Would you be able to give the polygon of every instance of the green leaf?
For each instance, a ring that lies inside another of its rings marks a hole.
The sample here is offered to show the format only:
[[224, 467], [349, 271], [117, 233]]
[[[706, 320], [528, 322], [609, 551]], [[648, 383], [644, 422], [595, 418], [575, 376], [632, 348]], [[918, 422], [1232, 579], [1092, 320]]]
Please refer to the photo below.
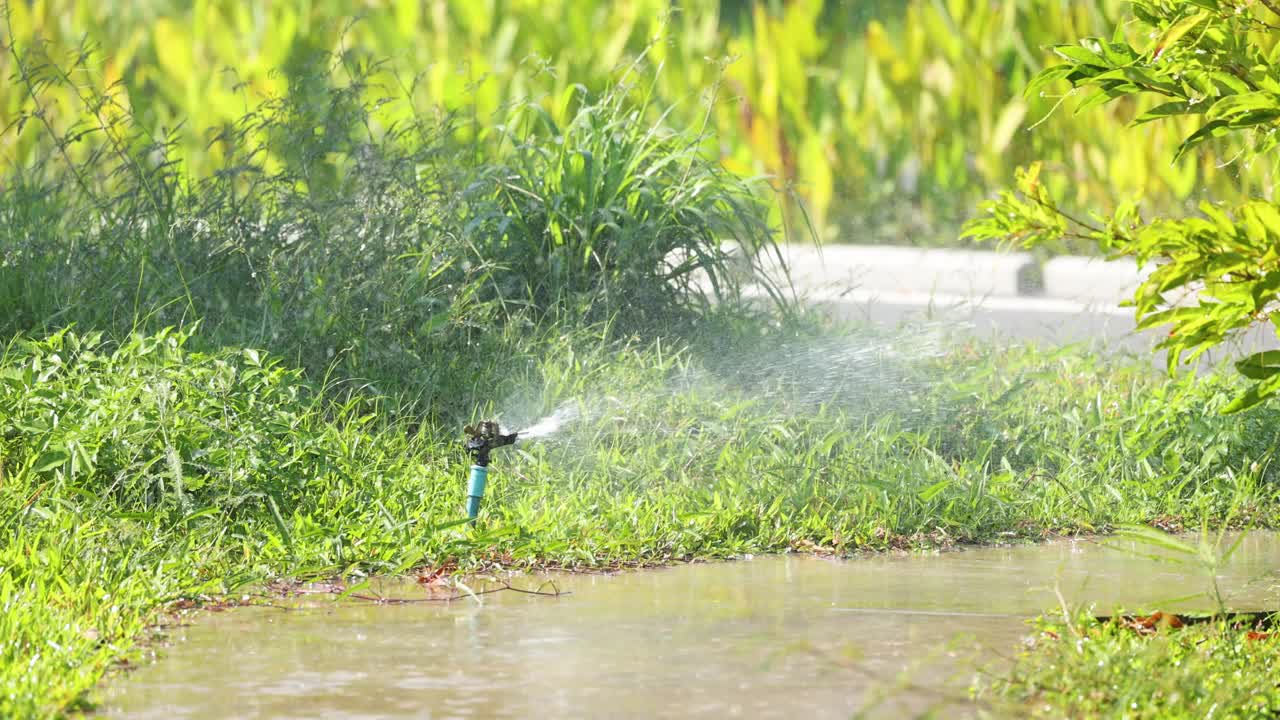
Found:
[[1229, 133], [1230, 128], [1225, 120], [1215, 120], [1204, 125], [1183, 141], [1175, 154], [1175, 161], [1180, 158], [1190, 149], [1210, 139], [1220, 137]]
[[358, 593], [363, 593], [371, 588], [373, 582], [367, 579], [359, 583], [350, 586], [335, 598], [336, 601], [346, 600]]
[[1074, 65], [1068, 64], [1059, 64], [1047, 68], [1036, 74], [1029, 82], [1023, 94], [1025, 98], [1030, 98], [1038, 94], [1048, 84], [1065, 79], [1076, 69]]
[[1223, 88], [1237, 94], [1249, 93], [1252, 89], [1244, 80], [1230, 73], [1221, 71], [1211, 71], [1207, 74]]
[[1276, 294], [1280, 289], [1280, 271], [1273, 271], [1265, 275], [1260, 281], [1254, 282], [1251, 290], [1252, 312], [1257, 313], [1263, 312], [1276, 298]]
[[1271, 93], [1259, 91], [1242, 94], [1227, 95], [1214, 103], [1206, 113], [1206, 117], [1213, 119], [1225, 118], [1247, 112], [1261, 110], [1280, 110], [1280, 99]]
[[39, 456], [32, 469], [35, 473], [44, 472], [55, 469], [63, 465], [71, 458], [71, 455], [66, 449], [60, 448], [46, 451]]
[[937, 496], [948, 488], [951, 484], [951, 479], [944, 479], [920, 491], [918, 495], [921, 501], [928, 502], [932, 500]]
[[[1102, 67], [1109, 67], [1108, 63], [1099, 55], [1083, 45], [1061, 45], [1053, 47], [1053, 52], [1063, 58], [1078, 64]], [[1082, 42], [1100, 43], [1096, 40], [1086, 40]]]
[[1280, 210], [1270, 202], [1249, 202], [1244, 208], [1244, 213], [1255, 216], [1272, 236], [1280, 238]]
[[1101, 90], [1082, 101], [1076, 108], [1073, 114], [1078, 115], [1097, 106], [1105, 104], [1111, 100], [1131, 93], [1137, 90], [1136, 86], [1127, 83], [1124, 87], [1113, 87]]
[[1280, 391], [1280, 372], [1276, 372], [1266, 379], [1254, 385], [1224, 408], [1222, 414], [1233, 414], [1256, 406]]
[[[1126, 81], [1143, 90], [1159, 92], [1176, 97], [1181, 94], [1180, 88], [1172, 82], [1163, 79], [1141, 68], [1130, 66], [1126, 66], [1103, 73], [1094, 78], [1094, 82], [1109, 81]], [[1112, 89], [1119, 89], [1125, 85], [1119, 85]]]
[[1159, 57], [1202, 22], [1210, 17], [1210, 11], [1203, 10], [1197, 14], [1187, 17], [1172, 25], [1150, 50], [1149, 54], [1155, 59]]
[[1197, 547], [1184, 542], [1169, 534], [1157, 529], [1140, 525], [1123, 525], [1117, 528], [1117, 535], [1151, 546], [1186, 555], [1198, 555]]
[[1254, 380], [1265, 380], [1280, 372], [1280, 350], [1269, 350], [1256, 353], [1236, 362], [1235, 367], [1243, 375]]
[[1139, 330], [1149, 329], [1161, 325], [1180, 322], [1198, 317], [1204, 312], [1198, 307], [1177, 307], [1163, 310], [1147, 314], [1140, 318], [1137, 324]]
[[187, 524], [194, 520], [204, 517], [209, 517], [221, 514], [222, 510], [216, 506], [209, 506], [193, 512], [183, 517], [178, 524]]
[[1131, 125], [1135, 126], [1170, 117], [1188, 114], [1199, 114], [1195, 107], [1184, 101], [1174, 101], [1161, 104], [1140, 115], [1132, 121]]
[[1228, 122], [1230, 129], [1234, 130], [1261, 125], [1274, 125], [1280, 118], [1280, 109], [1273, 110], [1259, 110], [1233, 116]]

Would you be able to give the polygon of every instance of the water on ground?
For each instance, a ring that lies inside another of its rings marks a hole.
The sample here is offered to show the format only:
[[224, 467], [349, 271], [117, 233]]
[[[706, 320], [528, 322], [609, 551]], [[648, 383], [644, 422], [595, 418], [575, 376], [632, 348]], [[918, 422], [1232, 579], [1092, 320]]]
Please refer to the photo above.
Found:
[[[1208, 576], [1194, 567], [1146, 560], [1150, 548], [1111, 541], [1122, 551], [1081, 540], [1034, 546], [974, 549], [928, 556], [885, 556], [839, 561], [806, 556], [781, 556], [606, 575], [516, 576], [511, 584], [532, 589], [548, 578], [570, 594], [554, 598], [500, 592], [475, 600], [393, 606], [313, 601], [301, 609], [249, 608], [201, 616], [194, 624], [173, 629], [157, 661], [117, 680], [106, 692], [105, 714], [114, 718], [266, 718], [849, 717], [861, 709], [886, 718], [931, 711], [942, 717], [969, 710], [964, 691], [984, 666], [995, 671], [1018, 652], [1020, 640], [1030, 631], [1025, 619], [1058, 606], [1057, 588], [1069, 603], [1093, 604], [1099, 614], [1115, 609], [1210, 610], [1208, 600], [1171, 601], [1208, 587]], [[1218, 578], [1233, 610], [1274, 609], [1280, 562], [1280, 534], [1251, 535]], [[412, 583], [387, 583], [377, 589], [388, 596], [425, 597], [426, 590]]]

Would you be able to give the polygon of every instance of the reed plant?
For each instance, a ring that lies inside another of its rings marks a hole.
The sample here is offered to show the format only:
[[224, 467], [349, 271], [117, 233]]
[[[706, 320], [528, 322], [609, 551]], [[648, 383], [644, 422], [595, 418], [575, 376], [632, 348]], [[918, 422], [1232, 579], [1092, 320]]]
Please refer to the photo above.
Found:
[[[824, 238], [853, 242], [957, 244], [959, 226], [978, 200], [1013, 181], [1013, 168], [1038, 158], [1057, 170], [1054, 190], [1076, 207], [1105, 206], [1136, 197], [1148, 212], [1171, 213], [1203, 199], [1238, 200], [1269, 186], [1271, 175], [1212, 173], [1215, 158], [1203, 153], [1169, 163], [1187, 125], [1151, 126], [1142, 144], [1129, 141], [1124, 125], [1151, 105], [1136, 100], [1077, 117], [1051, 110], [1080, 107], [1081, 96], [1051, 92], [1023, 98], [1022, 89], [1033, 74], [1059, 61], [1049, 48], [1061, 38], [1132, 33], [1121, 0], [999, 0], [914, 0], [872, 3], [724, 3], [708, 0], [674, 6], [658, 0], [634, 3], [396, 2], [229, 3], [129, 3], [111, 8], [77, 0], [69, 12], [62, 2], [8, 3], [0, 74], [16, 79], [0, 88], [0, 165], [23, 168], [39, 157], [43, 127], [94, 132], [102, 120], [127, 112], [142, 122], [151, 138], [170, 138], [185, 170], [197, 176], [236, 165], [218, 138], [260, 103], [305, 90], [315, 54], [338, 54], [348, 63], [376, 63], [368, 88], [402, 91], [413, 101], [384, 109], [392, 123], [436, 110], [471, 117], [490, 128], [512, 103], [540, 107], [557, 127], [570, 127], [577, 105], [563, 101], [579, 85], [599, 96], [640, 59], [662, 68], [655, 82], [638, 84], [627, 108], [651, 121], [665, 113], [681, 128], [709, 122], [717, 141], [704, 143], [703, 154], [741, 176], [765, 175], [782, 196], [768, 196], [778, 220], [798, 229], [811, 222]], [[39, 103], [26, 88], [33, 81], [42, 90]], [[111, 98], [109, 103], [82, 102], [86, 95]], [[52, 68], [75, 67], [62, 78]]]

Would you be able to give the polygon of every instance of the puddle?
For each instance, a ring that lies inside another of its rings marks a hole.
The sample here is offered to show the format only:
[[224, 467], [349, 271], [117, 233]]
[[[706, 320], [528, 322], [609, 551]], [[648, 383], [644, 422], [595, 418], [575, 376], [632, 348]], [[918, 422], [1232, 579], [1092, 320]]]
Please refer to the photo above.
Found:
[[[1168, 602], [1206, 587], [1206, 578], [1190, 568], [1160, 563], [1079, 541], [1025, 547], [976, 549], [925, 557], [877, 557], [840, 562], [798, 555], [685, 566], [607, 576], [555, 575], [559, 587], [574, 594], [551, 599], [503, 592], [448, 604], [349, 605], [290, 610], [249, 608], [201, 617], [194, 626], [174, 629], [160, 660], [120, 679], [105, 691], [105, 716], [136, 718], [302, 718], [777, 717], [844, 718], [888, 695], [870, 714], [892, 717], [932, 710], [948, 717], [964, 710], [964, 692], [979, 667], [1014, 654], [1029, 617], [1056, 606], [1055, 583], [1071, 603], [1093, 603], [1101, 613], [1118, 607], [1175, 610], [1210, 609], [1207, 601]], [[1234, 610], [1273, 608], [1280, 557], [1280, 534], [1257, 534], [1248, 538], [1219, 579]], [[386, 585], [382, 592], [411, 598], [424, 592], [413, 585]], [[543, 576], [514, 578], [518, 587], [536, 587]]]

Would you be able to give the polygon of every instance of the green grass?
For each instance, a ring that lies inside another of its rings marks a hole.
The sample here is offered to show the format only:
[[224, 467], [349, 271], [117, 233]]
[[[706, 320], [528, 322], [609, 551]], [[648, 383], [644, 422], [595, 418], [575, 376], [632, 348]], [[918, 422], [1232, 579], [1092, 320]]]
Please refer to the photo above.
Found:
[[1280, 685], [1266, 671], [1280, 656], [1280, 639], [1269, 624], [1257, 625], [1258, 619], [1231, 616], [1217, 579], [1246, 536], [1239, 533], [1233, 542], [1224, 531], [1211, 534], [1205, 524], [1198, 542], [1177, 538], [1157, 529], [1140, 526], [1121, 528], [1120, 533], [1140, 543], [1158, 562], [1175, 564], [1200, 576], [1203, 584], [1198, 593], [1218, 609], [1212, 616], [1195, 619], [1183, 616], [1177, 623], [1148, 614], [1100, 620], [1089, 613], [1060, 608], [1058, 617], [1040, 620], [1026, 647], [1008, 671], [982, 679], [975, 689], [982, 701], [1016, 715], [1030, 717], [1225, 718], [1271, 718], [1280, 712]]
[[[146, 640], [146, 628], [170, 602], [235, 591], [275, 579], [400, 573], [422, 563], [610, 566], [822, 547], [840, 553], [1107, 529], [1156, 519], [1267, 522], [1276, 514], [1276, 409], [1226, 419], [1216, 413], [1240, 387], [1229, 375], [1165, 380], [1143, 360], [1104, 359], [1080, 350], [997, 349], [933, 335], [897, 336], [822, 327], [782, 301], [764, 309], [741, 301], [736, 283], [749, 274], [720, 249], [724, 239], [768, 253], [775, 239], [753, 185], [723, 172], [697, 150], [712, 139], [642, 122], [618, 94], [569, 96], [571, 122], [558, 127], [529, 106], [513, 106], [473, 143], [447, 117], [390, 123], [356, 67], [341, 81], [328, 74], [252, 111], [216, 140], [234, 171], [184, 180], [171, 147], [125, 116], [47, 140], [47, 153], [0, 182], [0, 337], [10, 338], [0, 358], [0, 717], [53, 717], [89, 706], [99, 679]], [[515, 424], [569, 403], [582, 417], [552, 440], [499, 451], [483, 518], [474, 529], [460, 524], [467, 459], [458, 445], [463, 422], [497, 414]]]
[[[1235, 383], [1223, 377], [1166, 382], [1141, 362], [1116, 364], [1077, 352], [995, 351], [955, 345], [942, 354], [871, 370], [853, 355], [835, 368], [909, 392], [910, 402], [874, 405], [853, 394], [816, 406], [795, 391], [811, 378], [786, 366], [768, 382], [735, 370], [737, 358], [781, 340], [739, 340], [736, 348], [695, 338], [679, 345], [578, 333], [510, 340], [508, 362], [528, 368], [508, 406], [529, 417], [571, 401], [585, 413], [553, 440], [500, 451], [482, 521], [474, 531], [459, 526], [467, 463], [456, 428], [384, 409], [370, 398], [344, 400], [264, 353], [233, 350], [203, 353], [187, 349], [194, 339], [173, 331], [110, 346], [70, 332], [10, 345], [0, 366], [0, 421], [5, 479], [0, 508], [9, 542], [0, 553], [0, 637], [0, 712], [6, 716], [52, 715], [87, 700], [94, 683], [119, 657], [129, 657], [157, 609], [176, 599], [227, 592], [276, 578], [396, 573], [421, 564], [455, 560], [468, 569], [491, 563], [604, 566], [822, 547], [841, 552], [986, 541], [1007, 533], [1034, 539], [1053, 532], [1097, 531], [1158, 518], [1273, 517], [1277, 506], [1274, 472], [1265, 461], [1276, 440], [1271, 411], [1228, 420], [1215, 415]], [[830, 353], [831, 337], [790, 338], [792, 354], [808, 342]], [[496, 410], [482, 394], [469, 398], [480, 415]], [[840, 339], [853, 347], [879, 341], [865, 333]]]
[[1280, 689], [1271, 670], [1280, 659], [1280, 643], [1274, 637], [1252, 640], [1247, 632], [1218, 625], [1198, 625], [1179, 630], [1166, 630], [1153, 637], [1139, 635], [1129, 629], [1112, 624], [1087, 623], [1077, 628], [1078, 636], [1067, 631], [1061, 624], [1046, 626], [1045, 630], [1059, 634], [1057, 639], [1047, 635], [1036, 638], [1034, 649], [1021, 658], [1010, 675], [992, 688], [994, 696], [1018, 709], [1020, 716], [1052, 718], [1071, 717], [1162, 718], [1272, 718], [1280, 711]]

